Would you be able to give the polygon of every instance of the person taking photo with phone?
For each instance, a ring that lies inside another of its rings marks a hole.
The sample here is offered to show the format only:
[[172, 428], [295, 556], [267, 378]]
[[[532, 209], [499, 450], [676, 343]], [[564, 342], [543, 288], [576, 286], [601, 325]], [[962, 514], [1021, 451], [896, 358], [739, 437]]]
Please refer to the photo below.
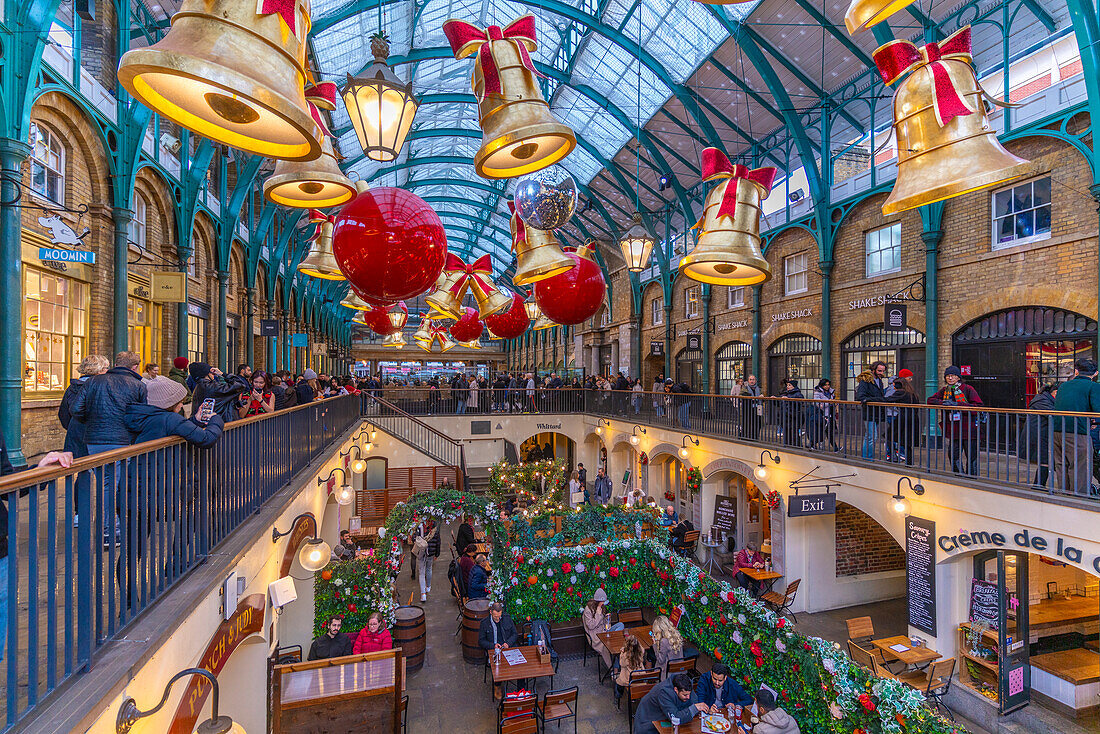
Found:
[[272, 389], [270, 376], [265, 371], [256, 371], [251, 378], [251, 392], [241, 394], [241, 405], [238, 411], [241, 418], [275, 411], [275, 395]]

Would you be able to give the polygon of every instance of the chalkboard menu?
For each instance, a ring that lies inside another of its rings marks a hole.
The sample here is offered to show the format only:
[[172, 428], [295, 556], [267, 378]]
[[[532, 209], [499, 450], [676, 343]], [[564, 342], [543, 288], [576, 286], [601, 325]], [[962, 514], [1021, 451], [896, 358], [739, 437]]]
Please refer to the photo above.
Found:
[[992, 630], [999, 630], [999, 612], [1000, 606], [999, 591], [997, 583], [988, 582], [973, 578], [969, 604], [969, 620], [974, 621], [985, 621]]
[[937, 633], [936, 617], [935, 552], [935, 522], [908, 515], [906, 519], [906, 567], [909, 625], [935, 637]]
[[724, 531], [729, 532], [733, 532], [736, 522], [736, 498], [725, 496], [716, 496], [713, 517], [712, 527]]

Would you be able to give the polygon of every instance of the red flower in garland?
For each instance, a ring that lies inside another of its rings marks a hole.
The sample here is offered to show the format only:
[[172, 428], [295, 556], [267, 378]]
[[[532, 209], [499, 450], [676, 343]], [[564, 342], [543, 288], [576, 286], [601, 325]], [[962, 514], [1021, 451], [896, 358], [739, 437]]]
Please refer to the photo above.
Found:
[[552, 585], [552, 589], [556, 592], [559, 588], [559, 582], [555, 581]]
[[714, 626], [714, 621], [711, 616], [707, 616], [705, 619], [705, 623], [709, 626]]
[[858, 699], [860, 703], [864, 708], [867, 712], [873, 712], [876, 710], [876, 706], [874, 702], [868, 694], [864, 693], [859, 696]]
[[764, 661], [762, 657], [756, 657], [755, 660], [756, 667], [759, 668], [763, 667]]
[[563, 573], [567, 573], [567, 574], [571, 572], [572, 568], [571, 564], [567, 562], [566, 562], [562, 564], [561, 568]]
[[639, 590], [640, 588], [640, 584], [638, 581], [634, 581], [631, 587], [634, 590]]
[[609, 557], [609, 561], [615, 561], [615, 555], [612, 553], [610, 553], [608, 559]]
[[636, 558], [632, 557], [629, 559], [629, 563], [633, 566], [636, 565], [637, 561]]
[[707, 577], [705, 573], [701, 572], [698, 575], [698, 579], [700, 582], [704, 582]]
[[619, 568], [614, 566], [609, 569], [609, 574], [610, 574], [612, 578], [617, 578], [619, 575]]
[[786, 619], [782, 617], [781, 617], [777, 620], [776, 625], [776, 627], [780, 629], [784, 628], [786, 623]]
[[803, 646], [805, 651], [811, 651], [811, 646], [807, 641]]
[[355, 604], [354, 603], [350, 603], [347, 607], [349, 612], [354, 613], [355, 613], [357, 608]]
[[761, 645], [759, 640], [754, 640], [750, 646], [750, 651], [754, 656], [758, 657], [762, 657], [762, 650]]
[[601, 555], [605, 552], [604, 551], [602, 547], [598, 547], [596, 550], [596, 555]]

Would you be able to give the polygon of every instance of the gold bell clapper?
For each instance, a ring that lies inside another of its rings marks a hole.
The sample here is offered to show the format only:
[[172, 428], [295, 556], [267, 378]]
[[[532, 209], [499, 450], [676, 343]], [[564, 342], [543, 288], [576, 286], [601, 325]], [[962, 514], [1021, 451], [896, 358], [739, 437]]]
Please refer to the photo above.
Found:
[[306, 256], [297, 267], [298, 271], [312, 277], [329, 280], [346, 280], [335, 258], [332, 248], [332, 236], [334, 227], [335, 215], [326, 215], [316, 210], [309, 210], [309, 221], [317, 225], [317, 229], [311, 240], [312, 244]]
[[771, 278], [770, 267], [762, 252], [760, 232], [761, 208], [770, 191], [777, 170], [771, 167], [752, 169], [739, 164], [733, 165], [723, 151], [709, 146], [702, 151], [702, 181], [719, 181], [706, 196], [704, 214], [694, 228], [701, 228], [695, 247], [680, 260], [679, 268], [686, 277], [700, 282], [732, 286], [755, 285]]
[[511, 298], [503, 294], [492, 280], [492, 266], [491, 255], [485, 254], [469, 265], [452, 253], [448, 253], [443, 271], [448, 277], [449, 291], [460, 319], [462, 312], [462, 300], [467, 290], [472, 293], [478, 306], [479, 318], [483, 319], [488, 316], [501, 312], [511, 307]]
[[852, 0], [845, 14], [845, 24], [849, 34], [853, 35], [887, 19], [894, 14], [913, 4], [917, 0]]
[[322, 156], [312, 161], [277, 161], [273, 174], [264, 182], [264, 196], [273, 203], [293, 208], [326, 208], [341, 205], [357, 195], [355, 184], [340, 170], [331, 140], [326, 136], [322, 145]]
[[535, 67], [530, 55], [538, 48], [534, 15], [524, 15], [503, 28], [493, 25], [484, 30], [463, 21], [452, 19], [443, 24], [443, 30], [457, 60], [476, 54], [472, 80], [473, 91], [478, 101], [479, 123], [483, 133], [483, 143], [474, 158], [475, 171], [483, 177], [495, 179], [516, 177], [545, 168], [565, 158], [577, 145], [574, 131], [554, 118], [537, 84]]
[[318, 158], [322, 152], [322, 131], [311, 115], [304, 96], [306, 43], [311, 24], [309, 0], [183, 0], [179, 11], [172, 16], [170, 31], [152, 47], [131, 50], [122, 55], [117, 74], [119, 82], [133, 97], [158, 114], [204, 137], [248, 152], [277, 159], [306, 161]]
[[510, 226], [512, 241], [512, 247], [517, 259], [513, 282], [517, 286], [527, 285], [553, 276], [570, 269], [574, 266], [574, 261], [563, 252], [553, 231], [528, 228], [516, 211], [514, 201], [509, 201], [508, 205], [511, 212]]
[[981, 189], [1000, 185], [1027, 175], [1030, 168], [1028, 162], [1008, 152], [999, 142], [986, 114], [983, 97], [1002, 105], [988, 96], [978, 84], [972, 64], [970, 30], [968, 25], [942, 41], [919, 47], [907, 41], [893, 41], [875, 50], [873, 57], [880, 74], [888, 85], [907, 75], [896, 91], [893, 102], [894, 128], [898, 151], [898, 173], [893, 189], [882, 207], [883, 214], [893, 214]]

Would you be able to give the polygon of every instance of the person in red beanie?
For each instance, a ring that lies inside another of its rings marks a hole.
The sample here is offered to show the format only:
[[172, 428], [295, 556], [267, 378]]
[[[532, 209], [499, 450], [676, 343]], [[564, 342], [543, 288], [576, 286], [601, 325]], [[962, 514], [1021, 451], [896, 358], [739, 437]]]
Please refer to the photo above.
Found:
[[173, 366], [168, 373], [167, 377], [181, 384], [187, 389], [187, 393], [184, 399], [184, 410], [187, 414], [192, 398], [192, 392], [188, 385], [188, 367], [189, 361], [186, 357], [180, 356], [173, 359]]

